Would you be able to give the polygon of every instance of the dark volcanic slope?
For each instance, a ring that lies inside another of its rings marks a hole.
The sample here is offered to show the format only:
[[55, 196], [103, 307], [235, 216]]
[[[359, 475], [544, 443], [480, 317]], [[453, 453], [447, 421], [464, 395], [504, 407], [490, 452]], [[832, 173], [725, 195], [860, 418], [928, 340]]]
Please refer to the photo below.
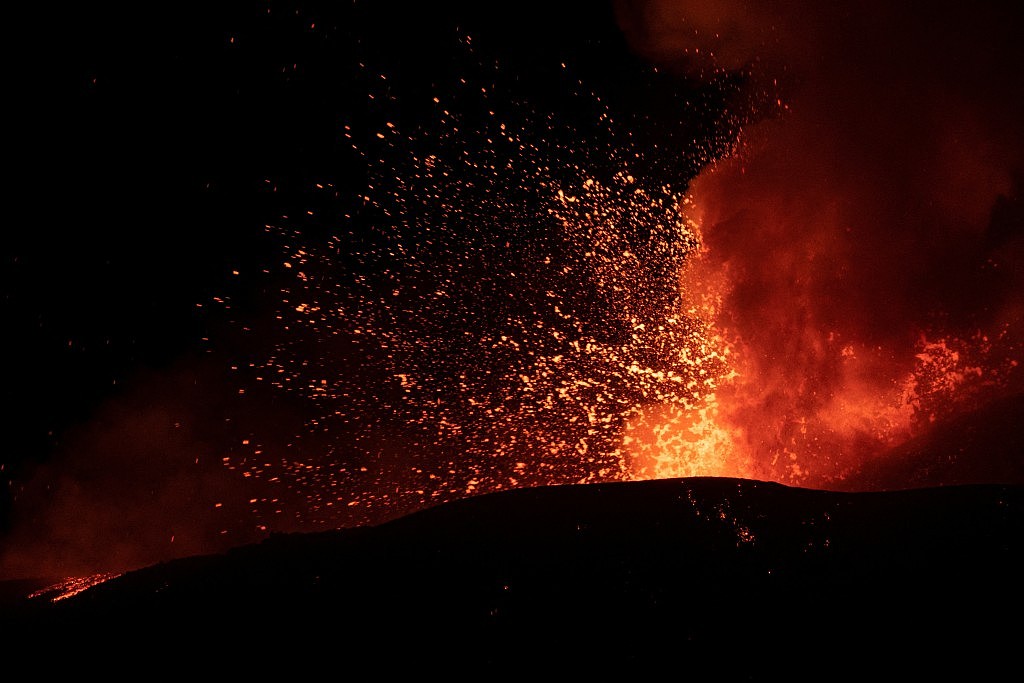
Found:
[[453, 666], [557, 665], [594, 668], [686, 662], [747, 679], [770, 671], [790, 675], [827, 660], [864, 664], [896, 654], [905, 665], [945, 668], [952, 659], [978, 666], [1009, 660], [1021, 637], [1024, 560], [1024, 487], [979, 485], [878, 493], [839, 493], [790, 488], [761, 482], [710, 478], [529, 489], [485, 496], [442, 506], [377, 527], [316, 534], [281, 535], [225, 554], [178, 560], [136, 571], [53, 605], [38, 598], [5, 610], [7, 624], [44, 639], [101, 637], [105, 643], [140, 640], [179, 659], [200, 649], [238, 654], [228, 643], [244, 643], [245, 652], [308, 661], [344, 661], [347, 667], [403, 667], [436, 671], [439, 653]]

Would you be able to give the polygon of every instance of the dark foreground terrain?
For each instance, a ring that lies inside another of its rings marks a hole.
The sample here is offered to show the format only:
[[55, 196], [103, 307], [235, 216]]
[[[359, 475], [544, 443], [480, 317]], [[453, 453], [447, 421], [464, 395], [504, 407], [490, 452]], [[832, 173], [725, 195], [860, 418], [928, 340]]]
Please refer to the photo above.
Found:
[[746, 480], [700, 478], [517, 490], [448, 504], [375, 527], [324, 533], [282, 535], [223, 554], [180, 559], [128, 573], [65, 600], [15, 598], [10, 584], [2, 621], [8, 646], [17, 641], [59, 649], [87, 647], [81, 666], [129, 652], [151, 665], [227, 665], [236, 673], [278, 666], [328, 665], [350, 673], [415, 673], [487, 679], [511, 672], [579, 671], [594, 674], [669, 668], [670, 677], [702, 680], [774, 678], [830, 679], [842, 672], [905, 674], [1018, 672], [1024, 591], [1024, 486], [970, 485], [872, 493], [820, 492]]

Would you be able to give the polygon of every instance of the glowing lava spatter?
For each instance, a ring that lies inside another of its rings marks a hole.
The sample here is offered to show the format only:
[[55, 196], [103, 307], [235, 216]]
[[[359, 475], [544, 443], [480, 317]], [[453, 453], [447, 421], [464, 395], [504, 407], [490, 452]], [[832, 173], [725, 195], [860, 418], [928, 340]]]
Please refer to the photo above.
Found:
[[[303, 432], [271, 446], [268, 434], [255, 430], [226, 465], [282, 486], [306, 501], [304, 521], [340, 525], [373, 521], [469, 495], [521, 486], [702, 475], [752, 477], [824, 488], [846, 476], [852, 463], [909, 438], [971, 388], [998, 382], [1014, 367], [1009, 342], [984, 362], [994, 343], [982, 333], [973, 344], [949, 336], [921, 337], [914, 372], [893, 375], [879, 349], [839, 334], [794, 332], [786, 341], [809, 359], [805, 375], [772, 377], [779, 369], [730, 325], [721, 308], [733, 283], [721, 259], [707, 259], [698, 206], [680, 189], [633, 171], [638, 161], [666, 151], [640, 148], [606, 105], [561, 66], [577, 117], [567, 120], [535, 110], [506, 93], [494, 73], [474, 73], [435, 92], [427, 119], [403, 124], [400, 104], [388, 98], [387, 73], [367, 74], [368, 115], [343, 128], [354, 158], [367, 169], [366, 184], [318, 182], [313, 193], [332, 209], [327, 227], [308, 228], [312, 219], [287, 217], [267, 228], [282, 244], [280, 304], [267, 337], [274, 348], [238, 372], [247, 392], [283, 393], [308, 413]], [[842, 379], [841, 384], [818, 382], [818, 375]]]
[[283, 450], [268, 448], [266, 435], [256, 431], [226, 464], [249, 475], [278, 482], [308, 498], [307, 519], [337, 522], [377, 518], [455, 498], [512, 487], [688, 474], [742, 473], [722, 447], [705, 448], [709, 427], [666, 463], [644, 433], [654, 415], [686, 416], [697, 425], [711, 424], [716, 384], [728, 374], [726, 352], [679, 290], [677, 275], [700, 244], [693, 226], [680, 211], [684, 198], [675, 188], [632, 173], [637, 161], [653, 151], [637, 149], [629, 131], [617, 129], [612, 111], [562, 64], [566, 87], [587, 126], [533, 110], [478, 74], [434, 95], [430, 120], [407, 128], [384, 94], [369, 87], [377, 124], [345, 126], [354, 156], [368, 167], [367, 186], [347, 187], [321, 182], [316, 188], [342, 206], [337, 224], [319, 236], [288, 219], [267, 228], [283, 245], [281, 305], [274, 318], [274, 351], [239, 372], [248, 395], [266, 385], [312, 409], [304, 431]]

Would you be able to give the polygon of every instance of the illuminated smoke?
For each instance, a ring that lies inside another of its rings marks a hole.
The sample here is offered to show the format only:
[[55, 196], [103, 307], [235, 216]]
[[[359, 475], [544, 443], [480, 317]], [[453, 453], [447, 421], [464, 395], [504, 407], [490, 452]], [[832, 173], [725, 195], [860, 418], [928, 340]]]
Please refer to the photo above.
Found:
[[837, 486], [863, 462], [937, 421], [1019, 388], [1017, 361], [1021, 331], [1021, 184], [1024, 95], [1019, 87], [1024, 61], [1021, 24], [1008, 4], [904, 6], [878, 2], [688, 2], [669, 0], [620, 4], [620, 21], [635, 48], [660, 66], [705, 76], [736, 70], [748, 79], [748, 102], [760, 107], [762, 121], [745, 126], [733, 153], [706, 168], [690, 186], [687, 213], [698, 226], [705, 249], [685, 281], [692, 287], [720, 293], [721, 305], [708, 320], [732, 345], [736, 380], [718, 391], [719, 419], [754, 464], [754, 476], [816, 486]]
[[[222, 466], [221, 435], [231, 427], [223, 419], [230, 397], [211, 381], [223, 372], [192, 358], [160, 371], [140, 373], [125, 385], [121, 394], [93, 411], [89, 420], [66, 433], [54, 463], [38, 467], [18, 491], [15, 524], [0, 546], [0, 578], [51, 578], [126, 571], [174, 557], [219, 551], [260, 538], [266, 528], [246, 503], [255, 496], [265, 497], [265, 483], [239, 478]], [[54, 600], [64, 593], [104, 580], [85, 578], [46, 591]]]

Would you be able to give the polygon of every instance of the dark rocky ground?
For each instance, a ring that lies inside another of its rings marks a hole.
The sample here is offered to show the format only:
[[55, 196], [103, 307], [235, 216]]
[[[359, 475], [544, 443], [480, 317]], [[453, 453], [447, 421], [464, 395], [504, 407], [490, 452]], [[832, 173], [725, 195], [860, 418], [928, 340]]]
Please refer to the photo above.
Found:
[[42, 652], [40, 663], [115, 672], [129, 660], [188, 674], [205, 671], [266, 677], [336, 671], [356, 677], [405, 675], [483, 679], [562, 673], [604, 678], [639, 675], [702, 680], [832, 679], [853, 676], [969, 677], [992, 680], [1019, 668], [1017, 656], [1024, 631], [1024, 481], [1021, 477], [1022, 399], [1003, 399], [957, 420], [865, 467], [847, 491], [810, 490], [751, 480], [700, 478], [523, 489], [476, 497], [422, 511], [378, 526], [314, 533], [281, 534], [222, 553], [177, 559], [133, 571], [67, 599], [52, 603], [53, 592], [28, 598], [48, 580], [7, 581], [0, 584], [0, 624], [9, 653]]
[[746, 480], [701, 478], [517, 490], [444, 505], [379, 526], [324, 533], [279, 535], [223, 554], [180, 559], [134, 571], [66, 600], [25, 599], [24, 586], [9, 585], [3, 619], [9, 639], [122, 651], [123, 644], [151, 659], [242, 667], [336, 665], [347, 671], [491, 677], [506, 672], [564, 670], [597, 674], [668, 669], [677, 677], [748, 679], [779, 676], [812, 678], [824, 671], [863, 671], [900, 666], [908, 673], [948, 673], [961, 666], [977, 674], [1011, 664], [1019, 647], [1024, 586], [1024, 486], [981, 484], [872, 493], [825, 492]]

